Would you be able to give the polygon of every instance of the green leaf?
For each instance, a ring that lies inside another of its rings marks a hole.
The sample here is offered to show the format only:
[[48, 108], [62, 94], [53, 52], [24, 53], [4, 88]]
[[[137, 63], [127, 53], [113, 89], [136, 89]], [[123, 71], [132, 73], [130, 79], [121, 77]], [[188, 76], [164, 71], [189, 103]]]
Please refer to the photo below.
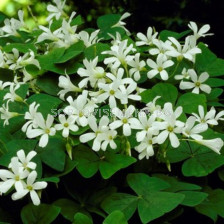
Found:
[[195, 143], [196, 144], [191, 143], [193, 144], [190, 144], [192, 152], [192, 153], [189, 154], [189, 159], [188, 159], [183, 163], [182, 168], [182, 172], [184, 176], [194, 176], [198, 177], [205, 176], [211, 173], [216, 169], [221, 166], [224, 165], [224, 156], [216, 153], [209, 149], [204, 146], [199, 145]]
[[45, 92], [46, 93], [50, 95], [57, 96], [58, 92], [61, 90], [58, 86], [58, 81], [59, 83], [58, 77], [56, 80], [55, 75], [51, 74], [49, 74], [45, 76], [41, 76], [37, 78], [36, 83], [37, 87], [41, 89], [40, 90]]
[[34, 52], [35, 54], [37, 51], [35, 45], [31, 43], [13, 43], [9, 44], [3, 47], [3, 51], [7, 53], [11, 53], [13, 48], [15, 48], [20, 52], [26, 54], [24, 53], [30, 52], [30, 50]]
[[199, 205], [194, 208], [198, 211], [196, 212], [198, 212], [209, 217], [215, 222], [217, 219], [218, 215], [224, 218], [224, 209], [223, 211], [224, 203], [224, 192], [222, 189], [218, 189], [212, 190], [210, 189], [206, 191], [209, 195], [207, 199], [206, 199]]
[[57, 108], [62, 102], [59, 98], [55, 97], [45, 94], [35, 94], [28, 98], [27, 102], [28, 104], [32, 104], [33, 102], [37, 102], [35, 103], [40, 104], [40, 107], [38, 108], [38, 112], [41, 112], [45, 118], [46, 118], [48, 114], [57, 115]]
[[87, 215], [80, 213], [76, 213], [74, 217], [74, 219], [73, 224], [93, 224], [92, 219], [87, 216]]
[[159, 34], [161, 40], [164, 41], [168, 40], [168, 37], [173, 37], [178, 40], [179, 39], [180, 39], [185, 36], [191, 32], [191, 30], [189, 30], [179, 33], [167, 30], [162, 30], [164, 31], [160, 32], [160, 36]]
[[14, 78], [14, 74], [12, 70], [3, 68], [0, 68], [0, 80], [4, 82], [11, 81], [9, 82], [13, 82]]
[[58, 171], [63, 171], [65, 166], [65, 156], [66, 158], [65, 149], [65, 144], [63, 140], [55, 138], [50, 138], [48, 143], [46, 147], [45, 148], [37, 147], [36, 150], [39, 154], [41, 158], [42, 162], [43, 162], [50, 167]]
[[138, 205], [138, 211], [140, 218], [143, 223], [147, 223], [161, 216], [177, 207], [184, 199], [184, 195], [176, 193], [164, 192], [160, 192], [169, 187], [169, 184], [158, 178], [152, 177], [147, 176], [146, 174], [142, 174], [138, 173], [139, 174], [129, 174], [127, 178], [128, 183], [131, 188], [135, 191], [138, 196], [139, 200]]
[[118, 23], [121, 17], [119, 14], [109, 14], [101, 16], [97, 19], [97, 23], [98, 27], [102, 30], [105, 30], [112, 27], [114, 25]]
[[82, 42], [84, 41], [80, 41], [72, 45], [67, 49], [65, 50], [64, 54], [60, 59], [55, 62], [56, 63], [64, 63], [81, 54], [83, 51], [85, 47], [84, 43]]
[[206, 107], [206, 99], [205, 95], [202, 94], [186, 93], [179, 97], [177, 104], [177, 106], [182, 106], [184, 112], [190, 114], [194, 112], [197, 113], [198, 111], [198, 105], [203, 105], [201, 106]]
[[210, 78], [206, 81], [206, 85], [207, 84], [211, 87], [220, 87], [224, 86], [224, 80], [223, 79], [215, 78]]
[[180, 181], [178, 179], [174, 177], [162, 174], [154, 174], [156, 175], [152, 175], [159, 178], [165, 181], [170, 184], [169, 188], [166, 188], [166, 191], [172, 192], [187, 191], [200, 190], [201, 188], [200, 186], [193, 184]]
[[214, 77], [217, 76], [223, 76], [224, 74], [224, 60], [219, 58], [217, 58], [214, 62], [210, 64], [208, 62], [208, 64], [205, 71], [206, 71], [210, 74], [209, 75]]
[[92, 45], [89, 47], [85, 49], [84, 53], [85, 57], [89, 60], [92, 60], [98, 56], [98, 61], [103, 61], [103, 60], [106, 56], [106, 54], [101, 54], [102, 52], [110, 49], [109, 45], [108, 44], [100, 43], [95, 43], [97, 44]]
[[185, 195], [185, 197], [181, 204], [186, 206], [193, 207], [194, 207], [200, 204], [201, 203], [207, 198], [208, 194], [202, 192], [192, 191], [181, 191], [180, 193]]
[[100, 155], [97, 154], [89, 148], [85, 147], [84, 147], [80, 145], [74, 152], [74, 157], [78, 164], [77, 169], [81, 175], [87, 178], [91, 177], [99, 170], [103, 178], [106, 179], [110, 178], [111, 176], [119, 170], [127, 167], [137, 161], [136, 160], [136, 159], [132, 157], [120, 154], [116, 154], [113, 152], [105, 152]]
[[124, 215], [121, 211], [117, 210], [118, 211], [114, 211], [104, 220], [103, 224], [118, 224], [116, 223], [123, 224], [128, 224], [128, 223]]
[[75, 17], [71, 22], [71, 26], [78, 25], [80, 25], [84, 23], [83, 19], [82, 19], [81, 15], [79, 15]]
[[36, 206], [32, 204], [29, 204], [24, 207], [23, 208], [21, 212], [21, 217], [24, 224], [49, 224], [53, 222], [56, 219], [60, 212], [60, 208], [53, 205], [42, 204], [38, 206]]
[[118, 210], [124, 213], [125, 216], [127, 220], [131, 218], [137, 208], [138, 202], [138, 198], [135, 196], [127, 194], [121, 193], [115, 193], [105, 199], [101, 205], [104, 210], [109, 214], [113, 212]]
[[162, 105], [163, 105], [167, 102], [172, 102], [170, 103], [175, 104], [178, 94], [177, 88], [174, 86], [170, 84], [166, 83], [160, 83], [153, 86], [151, 90], [146, 90], [144, 91], [140, 94], [142, 98], [142, 102], [146, 103], [151, 102], [156, 96], [160, 96], [162, 97], [157, 100], [157, 104]]
[[83, 208], [77, 203], [71, 200], [62, 198], [63, 199], [60, 199], [54, 202], [54, 205], [61, 208], [61, 213], [63, 216], [65, 218], [71, 221], [72, 222], [74, 218], [74, 215], [79, 212], [83, 212]]

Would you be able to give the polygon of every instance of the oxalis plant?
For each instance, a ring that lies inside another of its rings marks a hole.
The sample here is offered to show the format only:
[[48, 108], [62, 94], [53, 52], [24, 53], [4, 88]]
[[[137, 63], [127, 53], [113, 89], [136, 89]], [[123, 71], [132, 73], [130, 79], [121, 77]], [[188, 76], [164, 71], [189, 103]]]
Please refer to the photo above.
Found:
[[0, 42], [1, 47], [0, 54], [0, 166], [0, 223], [62, 223], [89, 224], [96, 223], [111, 224], [142, 223], [182, 223], [190, 212], [200, 219], [205, 219], [204, 223], [224, 219], [224, 191], [222, 190], [224, 178], [224, 158], [222, 154], [224, 110], [221, 98], [224, 81], [218, 77], [224, 75], [224, 60], [217, 58], [200, 39], [211, 34], [209, 25], [205, 25], [200, 28], [193, 22], [189, 22], [187, 31], [180, 33], [165, 30], [159, 33], [150, 26], [145, 33], [132, 34], [125, 27], [125, 19], [131, 15], [127, 13], [120, 15], [106, 15], [98, 18], [97, 23], [98, 29], [86, 29], [80, 16], [73, 12], [69, 18], [64, 9], [65, 2], [55, 0], [48, 7], [47, 25], [29, 30], [23, 20], [23, 11], [18, 11], [18, 19], [9, 19], [1, 15]]

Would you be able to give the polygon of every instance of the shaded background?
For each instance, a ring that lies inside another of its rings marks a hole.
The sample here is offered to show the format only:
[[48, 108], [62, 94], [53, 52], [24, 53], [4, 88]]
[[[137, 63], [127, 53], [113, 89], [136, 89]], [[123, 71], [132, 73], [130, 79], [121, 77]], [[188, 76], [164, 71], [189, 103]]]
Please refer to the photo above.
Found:
[[[66, 11], [70, 12], [74, 10], [79, 14], [81, 14], [86, 21], [89, 27], [96, 27], [96, 19], [101, 15], [109, 13], [122, 13], [127, 11], [133, 14], [131, 17], [127, 19], [128, 23], [128, 28], [133, 32], [146, 32], [148, 26], [154, 26], [159, 31], [165, 29], [169, 29], [175, 31], [183, 31], [187, 29], [187, 25], [189, 21], [194, 21], [201, 25], [209, 23], [211, 26], [211, 32], [215, 33], [215, 36], [207, 37], [205, 42], [209, 44], [210, 48], [220, 57], [224, 57], [224, 0], [145, 0], [67, 0], [67, 6]], [[49, 1], [39, 0], [0, 0], [0, 10], [10, 16], [15, 15], [19, 9], [23, 9], [25, 12], [26, 19], [32, 26], [34, 23], [29, 12], [29, 5], [32, 9], [33, 13], [41, 24], [45, 24], [46, 10], [46, 6]]]

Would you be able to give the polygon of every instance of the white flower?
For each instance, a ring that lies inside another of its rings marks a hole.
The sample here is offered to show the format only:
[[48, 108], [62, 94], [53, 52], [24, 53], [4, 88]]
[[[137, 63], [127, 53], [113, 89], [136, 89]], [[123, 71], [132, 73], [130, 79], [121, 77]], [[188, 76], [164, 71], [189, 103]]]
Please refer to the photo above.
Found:
[[200, 39], [198, 38], [203, 37], [213, 35], [213, 33], [206, 33], [210, 30], [210, 26], [211, 25], [207, 24], [203, 26], [198, 30], [198, 27], [196, 23], [191, 21], [188, 25], [188, 27], [192, 30], [194, 34], [193, 34], [196, 39]]
[[141, 112], [138, 114], [138, 118], [141, 124], [140, 128], [139, 129], [143, 130], [138, 132], [137, 132], [136, 136], [136, 140], [139, 142], [143, 141], [143, 140], [147, 134], [148, 130], [149, 131], [155, 135], [159, 134], [158, 133], [158, 130], [154, 127], [153, 126], [154, 121], [155, 123], [156, 118], [157, 117], [152, 115], [148, 118], [145, 112]]
[[64, 112], [68, 115], [74, 115], [75, 118], [77, 123], [83, 127], [88, 125], [88, 122], [87, 117], [91, 115], [94, 111], [94, 109], [98, 107], [93, 100], [89, 100], [88, 97], [88, 90], [87, 92], [86, 90], [82, 92], [82, 95], [79, 95], [76, 100], [73, 100], [73, 99], [70, 95], [67, 99], [70, 105], [66, 107], [65, 106]]
[[195, 113], [191, 113], [195, 116], [197, 122], [204, 124], [208, 127], [208, 123], [210, 125], [218, 125], [218, 123], [216, 119], [215, 118], [215, 114], [216, 112], [214, 108], [212, 107], [209, 112], [208, 112], [205, 114], [203, 106], [199, 105], [198, 108], [199, 115]]
[[187, 119], [187, 120], [184, 127], [183, 128], [182, 132], [185, 136], [189, 138], [190, 137], [194, 139], [199, 139], [199, 140], [203, 138], [199, 133], [201, 133], [207, 130], [208, 128], [208, 126], [207, 125], [203, 123], [204, 124], [199, 124], [195, 125], [196, 119], [195, 117], [191, 116]]
[[217, 121], [222, 120], [223, 121], [224, 120], [223, 115], [224, 117], [224, 110], [220, 111], [215, 117], [216, 122]]
[[158, 74], [161, 76], [162, 80], [168, 80], [168, 74], [166, 70], [165, 69], [172, 66], [174, 63], [173, 61], [169, 60], [167, 60], [165, 56], [160, 54], [161, 55], [158, 55], [156, 62], [150, 59], [147, 60], [147, 64], [153, 69], [147, 73], [149, 80]]
[[156, 137], [153, 137], [153, 135], [149, 130], [146, 135], [139, 145], [135, 147], [135, 150], [140, 153], [138, 157], [141, 160], [146, 157], [146, 159], [150, 159], [148, 158], [154, 155], [153, 144], [156, 144], [157, 142], [157, 141]]
[[33, 102], [29, 107], [29, 111], [25, 113], [24, 119], [27, 120], [29, 120], [23, 125], [22, 130], [23, 132], [27, 132], [26, 131], [29, 127], [36, 128], [38, 127], [38, 121], [36, 120], [37, 110], [40, 105], [35, 102]]
[[140, 78], [140, 72], [143, 71], [145, 65], [146, 65], [145, 61], [141, 60], [143, 61], [140, 61], [140, 53], [136, 53], [138, 54], [135, 54], [135, 56], [133, 60], [127, 62], [129, 66], [133, 67], [129, 70], [130, 75], [134, 77], [134, 80], [138, 81]]
[[176, 75], [173, 77], [177, 80], [190, 79], [189, 70], [188, 68], [188, 70], [185, 68], [184, 68], [181, 73], [181, 75]]
[[110, 84], [99, 83], [99, 88], [102, 89], [103, 92], [96, 98], [97, 100], [97, 102], [101, 103], [108, 99], [109, 99], [109, 104], [110, 108], [115, 108], [117, 105], [116, 99], [117, 99], [121, 100], [123, 96], [122, 95], [120, 88], [119, 90], [120, 84], [120, 82], [118, 81], [116, 81]]
[[[17, 157], [19, 161], [19, 165], [25, 170], [28, 170], [29, 172], [29, 169], [34, 170], [36, 169], [36, 163], [32, 162], [31, 160], [35, 157], [37, 153], [34, 151], [30, 151], [27, 155], [26, 157], [24, 150], [22, 149], [18, 151], [17, 152]], [[10, 163], [8, 167], [8, 168], [12, 168], [12, 163]]]
[[149, 46], [152, 45], [158, 34], [158, 32], [155, 32], [153, 35], [153, 31], [152, 27], [148, 27], [147, 32], [147, 36], [145, 36], [145, 35], [141, 33], [137, 33], [137, 37], [141, 40], [136, 42], [136, 46], [149, 45]]
[[122, 126], [123, 126], [123, 134], [126, 136], [130, 136], [131, 134], [131, 129], [141, 129], [141, 125], [138, 119], [133, 117], [132, 116], [135, 110], [135, 107], [132, 105], [130, 105], [123, 113], [120, 109], [116, 108], [113, 109], [112, 112], [115, 116], [119, 118], [120, 119], [113, 122], [110, 124], [110, 128], [113, 130], [118, 128]]
[[169, 39], [175, 47], [173, 47], [171, 51], [170, 49], [167, 53], [167, 55], [174, 57], [175, 57], [179, 60], [181, 60], [184, 58], [185, 58], [193, 62], [195, 61], [195, 55], [201, 53], [201, 48], [200, 50], [197, 46], [193, 46], [194, 44], [194, 40], [192, 39], [193, 38], [189, 36], [185, 39], [185, 43], [183, 47], [174, 37], [169, 37]]
[[205, 140], [201, 139], [203, 140], [196, 140], [197, 143], [205, 146], [211, 149], [215, 152], [219, 154], [221, 154], [220, 151], [222, 148], [224, 144], [222, 139], [220, 138], [214, 138], [216, 139]]
[[13, 82], [10, 86], [10, 92], [5, 95], [3, 99], [6, 100], [8, 100], [8, 102], [15, 102], [13, 101], [23, 102], [23, 99], [17, 94], [16, 93], [16, 89], [17, 91], [20, 87], [20, 85], [18, 84], [15, 85]]
[[29, 193], [32, 201], [34, 205], [38, 206], [40, 204], [40, 200], [38, 195], [36, 191], [39, 190], [43, 189], [47, 187], [47, 182], [43, 181], [35, 182], [37, 177], [37, 173], [36, 171], [32, 171], [27, 178], [26, 184], [24, 181], [23, 184], [23, 188], [19, 190], [15, 193], [12, 195], [12, 199], [15, 200], [21, 199], [22, 198]]
[[11, 85], [11, 82], [4, 82], [0, 80], [0, 90], [3, 90], [7, 87]]
[[164, 42], [160, 40], [156, 39], [155, 40], [154, 38], [153, 43], [156, 47], [155, 48], [151, 48], [149, 51], [150, 54], [153, 55], [165, 55], [163, 56], [167, 57], [167, 53], [169, 49], [170, 51], [172, 48], [171, 43], [170, 41], [166, 41]]
[[94, 44], [97, 43], [98, 39], [98, 37], [97, 36], [100, 30], [97, 30], [93, 32], [89, 35], [89, 33], [85, 31], [84, 31], [79, 32], [78, 36], [80, 40], [81, 39], [83, 41], [86, 47], [89, 47]]
[[4, 120], [4, 126], [7, 125], [9, 125], [9, 119], [10, 119], [19, 115], [17, 112], [10, 112], [9, 109], [8, 102], [5, 106], [4, 103], [1, 108], [0, 106], [0, 109], [1, 119]]
[[126, 24], [123, 20], [127, 18], [131, 15], [131, 14], [127, 12], [123, 14], [117, 24], [116, 24], [111, 27], [120, 27], [124, 29], [126, 31], [127, 35], [130, 35], [130, 33], [125, 27]]
[[162, 97], [160, 96], [156, 96], [153, 100], [152, 102], [147, 103], [145, 108], [143, 108], [149, 111], [149, 112], [157, 117], [158, 117], [158, 112], [161, 111], [161, 107], [160, 105], [156, 105], [156, 101], [160, 98]]
[[188, 72], [192, 81], [192, 82], [181, 81], [180, 85], [180, 89], [184, 90], [187, 89], [193, 89], [192, 93], [199, 94], [200, 90], [208, 94], [211, 92], [211, 87], [209, 85], [205, 84], [203, 84], [209, 77], [208, 73], [206, 72], [204, 72], [198, 77], [196, 73], [193, 69], [189, 69]]
[[25, 24], [23, 20], [24, 12], [21, 10], [19, 10], [18, 13], [19, 20], [17, 20], [13, 18], [9, 20], [10, 19], [5, 19], [4, 21], [4, 25], [1, 29], [0, 27], [0, 31], [4, 31], [2, 32], [7, 33], [3, 36], [8, 36], [12, 35], [17, 36], [19, 35], [17, 31], [25, 26]]
[[38, 113], [36, 116], [36, 120], [38, 123], [38, 128], [33, 129], [31, 128], [28, 129], [26, 134], [28, 138], [35, 138], [39, 136], [41, 136], [39, 143], [39, 146], [43, 148], [48, 144], [49, 136], [54, 136], [56, 132], [55, 128], [53, 127], [52, 126], [54, 121], [54, 117], [52, 115], [48, 114], [46, 122], [44, 119], [41, 113]]
[[101, 145], [101, 149], [104, 151], [105, 151], [108, 145], [113, 149], [116, 149], [117, 147], [117, 146], [114, 140], [115, 139], [117, 135], [117, 131], [113, 130], [109, 130], [104, 133], [104, 138]]
[[64, 100], [65, 95], [69, 92], [81, 92], [81, 89], [76, 86], [71, 82], [70, 78], [66, 73], [66, 76], [60, 76], [59, 78], [59, 82], [58, 86], [61, 88], [63, 88], [63, 90], [59, 91], [59, 93], [58, 94], [61, 99]]
[[94, 116], [90, 116], [88, 119], [88, 123], [93, 132], [87, 133], [80, 136], [80, 142], [84, 143], [90, 141], [94, 139], [92, 149], [95, 151], [99, 151], [101, 146], [101, 143], [104, 139], [105, 141], [105, 132], [107, 132], [109, 128], [108, 126], [109, 124], [109, 118], [106, 116], [104, 116], [100, 119], [99, 124], [100, 125], [97, 125], [97, 121], [95, 117]]
[[164, 121], [158, 122], [154, 122], [154, 127], [160, 130], [164, 130], [157, 136], [157, 140], [158, 144], [162, 144], [167, 139], [168, 135], [172, 146], [172, 147], [177, 148], [179, 145], [180, 144], [177, 136], [175, 135], [182, 132], [182, 127], [183, 129], [184, 124], [183, 122], [176, 120], [182, 113], [182, 107], [177, 107], [175, 111], [173, 111], [172, 106], [172, 104], [168, 102], [169, 103], [165, 103], [161, 117]]
[[11, 166], [12, 172], [8, 170], [2, 169], [0, 171], [0, 178], [4, 181], [0, 186], [0, 192], [5, 193], [13, 186], [15, 186], [15, 188], [18, 192], [19, 191], [24, 188], [22, 183], [24, 178], [25, 179], [28, 175], [29, 173], [27, 170], [21, 169], [21, 167], [17, 157], [13, 157], [11, 160]]
[[131, 44], [128, 46], [127, 47], [128, 41], [129, 40], [123, 40], [122, 42], [117, 45], [114, 45], [112, 46], [110, 51], [105, 51], [101, 53], [104, 54], [112, 55], [112, 57], [108, 57], [104, 59], [104, 64], [108, 65], [110, 64], [112, 65], [112, 69], [114, 69], [118, 68], [121, 64], [124, 66], [126, 66], [129, 61], [133, 60], [134, 56], [132, 55], [127, 55], [131, 52], [137, 51], [135, 50], [137, 49], [133, 48], [133, 44]]
[[108, 34], [113, 40], [111, 42], [112, 45], [119, 45], [121, 43], [122, 39], [122, 38], [119, 32], [116, 32], [116, 36], [112, 36], [114, 35], [108, 33]]
[[47, 9], [49, 13], [49, 15], [46, 20], [49, 21], [53, 18], [55, 17], [57, 20], [62, 16], [60, 15], [64, 15], [65, 14], [63, 10], [65, 5], [66, 0], [63, 1], [59, 0], [53, 0], [53, 1], [56, 5], [57, 6], [52, 5], [48, 5], [47, 8]]
[[85, 68], [79, 68], [77, 72], [81, 77], [86, 77], [79, 83], [79, 87], [82, 88], [86, 86], [89, 81], [92, 88], [96, 87], [96, 84], [102, 82], [104, 83], [105, 82], [104, 78], [106, 74], [103, 67], [101, 67], [97, 66], [98, 60], [98, 56], [94, 59], [89, 61], [86, 59], [83, 60], [83, 64], [85, 65]]
[[50, 28], [51, 24], [49, 24], [49, 28], [45, 27], [41, 25], [39, 27], [42, 31], [43, 29], [43, 33], [39, 35], [36, 43], [38, 43], [46, 40], [50, 40], [54, 42], [58, 47], [63, 47], [64, 45], [64, 41], [61, 40], [61, 39], [65, 40], [62, 38], [64, 38], [64, 34], [62, 32], [62, 28], [60, 28], [52, 32]]
[[69, 136], [69, 132], [70, 130], [74, 132], [78, 131], [78, 127], [79, 126], [75, 125], [76, 118], [73, 116], [72, 115], [70, 116], [66, 119], [65, 115], [60, 114], [59, 116], [59, 120], [61, 124], [56, 124], [55, 127], [56, 130], [64, 130], [62, 131], [62, 135], [65, 139], [66, 138]]

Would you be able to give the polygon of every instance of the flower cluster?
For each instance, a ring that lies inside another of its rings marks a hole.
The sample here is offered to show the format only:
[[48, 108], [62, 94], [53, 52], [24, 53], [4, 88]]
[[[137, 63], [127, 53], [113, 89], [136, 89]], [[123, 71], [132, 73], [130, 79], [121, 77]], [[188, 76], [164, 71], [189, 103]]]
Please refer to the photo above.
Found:
[[13, 200], [17, 200], [23, 198], [25, 195], [30, 194], [31, 199], [34, 205], [39, 205], [40, 203], [40, 199], [37, 192], [47, 187], [47, 182], [43, 181], [36, 181], [37, 178], [36, 165], [37, 164], [31, 161], [35, 156], [37, 153], [34, 151], [30, 151], [26, 157], [24, 150], [19, 150], [16, 157], [12, 157], [11, 160], [10, 164], [8, 165], [8, 169], [0, 169], [0, 177], [2, 181], [0, 183], [0, 194], [8, 192], [13, 186], [15, 188], [16, 192], [12, 194], [12, 198]]
[[[65, 68], [65, 75], [60, 75], [58, 86], [60, 90], [58, 94], [63, 103], [63, 113], [56, 118], [49, 112], [46, 116], [37, 110], [42, 107], [38, 102], [26, 103], [26, 96], [22, 98], [17, 92], [23, 84], [28, 84], [31, 90], [35, 90], [35, 82], [37, 77], [28, 73], [26, 69], [27, 65], [32, 65], [41, 70], [41, 66], [38, 59], [38, 54], [40, 55], [44, 46], [46, 50], [44, 54], [48, 54], [52, 49], [63, 48], [67, 49], [76, 43], [82, 42], [86, 49], [104, 41], [100, 36], [100, 30], [96, 30], [90, 33], [84, 30], [78, 31], [79, 27], [74, 22], [76, 14], [74, 11], [68, 19], [64, 10], [65, 1], [54, 0], [55, 5], [48, 5], [49, 15], [47, 19], [49, 27], [39, 26], [40, 32], [34, 41], [37, 48], [37, 53], [31, 50], [23, 55], [16, 48], [12, 48], [12, 53], [0, 51], [1, 67], [13, 70], [16, 75], [13, 82], [6, 82], [0, 81], [0, 89], [6, 91], [0, 111], [4, 125], [8, 125], [10, 119], [16, 116], [23, 116], [26, 121], [22, 128], [28, 139], [39, 138], [39, 147], [46, 147], [50, 138], [60, 132], [62, 137], [69, 141], [71, 134], [77, 132], [84, 127], [90, 130], [80, 136], [79, 140], [83, 143], [89, 142], [94, 151], [113, 149], [117, 148], [116, 140], [123, 137], [128, 142], [129, 135], [136, 139], [137, 145], [135, 149], [139, 154], [139, 159], [148, 158], [154, 154], [154, 149], [159, 149], [159, 145], [163, 144], [168, 138], [172, 147], [176, 148], [180, 146], [180, 141], [192, 141], [207, 146], [219, 154], [224, 142], [219, 138], [205, 140], [202, 133], [207, 131], [210, 125], [217, 125], [219, 120], [223, 120], [224, 111], [217, 113], [214, 107], [205, 115], [203, 106], [199, 106], [199, 115], [194, 113], [186, 118], [181, 106], [176, 107], [170, 102], [160, 105], [156, 103], [160, 96], [159, 95], [145, 105], [142, 101], [141, 93], [145, 90], [143, 83], [148, 79], [156, 81], [160, 80], [167, 81], [171, 79], [180, 80], [179, 86], [180, 90], [192, 89], [193, 94], [197, 94], [201, 91], [207, 94], [211, 93], [211, 87], [205, 83], [209, 78], [209, 74], [205, 71], [199, 75], [193, 68], [196, 60], [196, 55], [200, 54], [201, 50], [198, 46], [197, 42], [200, 37], [207, 36], [210, 28], [208, 24], [199, 29], [194, 22], [190, 22], [189, 27], [194, 34], [186, 36], [183, 42], [172, 36], [163, 41], [157, 33], [149, 26], [146, 35], [138, 32], [136, 41], [130, 41], [129, 36], [121, 35], [118, 31], [115, 35], [109, 34], [111, 41], [109, 47], [91, 59], [84, 57], [76, 73], [77, 81], [73, 82], [73, 75], [68, 75]], [[19, 35], [19, 30], [23, 29], [24, 25], [21, 12], [19, 12], [20, 21], [15, 22], [6, 20], [5, 25], [1, 30], [2, 35]], [[17, 102], [30, 106], [24, 115], [14, 111], [10, 111], [10, 105]], [[111, 27], [124, 29], [126, 34], [130, 36], [130, 32], [125, 27], [124, 21], [130, 14], [126, 13]], [[107, 105], [112, 112], [110, 116], [97, 117], [95, 111]], [[176, 73], [178, 67], [183, 61], [187, 61], [188, 66], [184, 67], [181, 74]], [[60, 21], [60, 27], [55, 26], [55, 21]], [[141, 111], [136, 115], [136, 104]], [[12, 160], [16, 163], [16, 159]]]

